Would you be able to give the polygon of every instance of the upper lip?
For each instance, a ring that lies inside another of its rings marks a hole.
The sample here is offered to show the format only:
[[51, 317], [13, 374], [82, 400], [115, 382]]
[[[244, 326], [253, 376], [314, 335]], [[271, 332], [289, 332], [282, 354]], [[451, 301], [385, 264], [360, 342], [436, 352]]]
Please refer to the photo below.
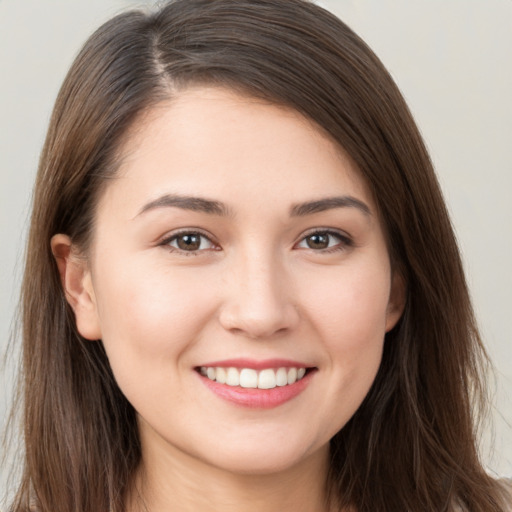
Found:
[[311, 368], [312, 365], [303, 362], [286, 359], [275, 358], [262, 360], [258, 360], [246, 358], [237, 358], [233, 359], [228, 359], [215, 361], [201, 364], [199, 367], [222, 367], [227, 368], [231, 367], [238, 368], [248, 368], [257, 370], [261, 370], [271, 368], [279, 368], [283, 367], [288, 368], [292, 367], [299, 368]]

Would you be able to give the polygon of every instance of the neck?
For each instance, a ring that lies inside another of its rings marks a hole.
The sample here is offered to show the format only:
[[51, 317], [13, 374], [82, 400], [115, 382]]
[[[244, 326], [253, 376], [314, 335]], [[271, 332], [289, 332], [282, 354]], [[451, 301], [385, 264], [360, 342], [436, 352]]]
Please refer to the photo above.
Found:
[[326, 502], [326, 484], [328, 464], [328, 446], [290, 468], [265, 474], [243, 474], [235, 473], [210, 465], [181, 452], [165, 453], [160, 452], [157, 457], [143, 451], [143, 460], [135, 479], [127, 504], [127, 512], [186, 512], [191, 511], [212, 512], [221, 510], [225, 512], [261, 512], [280, 512], [284, 510], [293, 510], [297, 512], [327, 512], [331, 510]]

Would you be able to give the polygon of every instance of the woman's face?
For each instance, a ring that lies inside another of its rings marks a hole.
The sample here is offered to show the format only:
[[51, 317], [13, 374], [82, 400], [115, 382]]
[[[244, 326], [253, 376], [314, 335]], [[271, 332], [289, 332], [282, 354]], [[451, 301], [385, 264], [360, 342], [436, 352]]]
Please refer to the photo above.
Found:
[[395, 325], [402, 311], [400, 281], [393, 278], [384, 236], [373, 199], [350, 159], [322, 132], [296, 112], [216, 88], [191, 88], [153, 109], [136, 126], [124, 147], [121, 169], [100, 197], [88, 267], [82, 271], [82, 307], [75, 307], [78, 326], [84, 337], [102, 339], [119, 386], [138, 413], [143, 452], [175, 456], [235, 472], [266, 473], [287, 468], [327, 451], [328, 442], [356, 411], [372, 384], [381, 361], [385, 333]]

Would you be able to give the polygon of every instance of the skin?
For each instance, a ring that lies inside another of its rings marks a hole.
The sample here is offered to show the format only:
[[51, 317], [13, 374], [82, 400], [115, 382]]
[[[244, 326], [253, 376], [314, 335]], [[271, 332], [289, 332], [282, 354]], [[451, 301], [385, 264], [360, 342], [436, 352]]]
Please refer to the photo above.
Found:
[[[143, 461], [127, 504], [130, 511], [145, 505], [151, 511], [225, 510], [229, 511], [326, 510], [325, 495], [329, 439], [346, 424], [367, 394], [380, 364], [385, 334], [396, 324], [403, 310], [403, 286], [399, 277], [392, 273], [385, 238], [373, 199], [349, 157], [316, 126], [294, 111], [216, 88], [190, 88], [152, 110], [139, 121], [124, 145], [121, 169], [100, 196], [92, 245], [84, 259], [64, 234], [51, 239], [67, 297], [74, 310], [79, 331], [86, 339], [103, 341], [117, 382], [138, 413]], [[305, 389], [296, 397], [272, 409], [240, 407], [213, 394], [198, 375], [197, 367], [207, 363], [237, 357], [261, 360], [272, 358], [292, 359], [315, 369]], [[165, 195], [202, 197], [223, 204], [223, 215], [153, 202]], [[361, 202], [301, 214], [289, 214], [295, 205], [334, 197], [349, 197]], [[191, 251], [180, 249], [176, 231], [204, 233], [200, 246]], [[328, 247], [313, 243], [319, 231]]]

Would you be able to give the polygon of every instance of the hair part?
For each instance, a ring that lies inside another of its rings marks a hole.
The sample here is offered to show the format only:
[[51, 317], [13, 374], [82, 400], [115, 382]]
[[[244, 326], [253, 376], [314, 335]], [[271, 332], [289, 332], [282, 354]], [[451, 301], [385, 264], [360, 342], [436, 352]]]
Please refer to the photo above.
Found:
[[370, 392], [352, 419], [331, 441], [330, 493], [343, 506], [352, 506], [360, 512], [410, 510], [453, 510], [454, 505], [476, 512], [501, 512], [496, 483], [483, 471], [476, 448], [476, 420], [486, 401], [484, 378], [487, 358], [478, 334], [454, 234], [427, 151], [402, 96], [380, 61], [359, 37], [331, 13], [303, 0], [177, 0], [150, 14], [134, 11], [117, 16], [92, 35], [70, 69], [57, 99], [40, 162], [35, 193], [22, 296], [25, 469], [13, 511], [28, 511], [31, 493], [42, 512], [120, 511], [141, 456], [135, 412], [118, 388], [101, 342], [84, 340], [76, 330], [74, 315], [64, 296], [49, 241], [57, 232], [69, 235], [75, 245], [86, 251], [94, 232], [95, 207], [102, 190], [119, 169], [123, 144], [139, 118], [160, 102], [169, 99], [191, 85], [216, 85], [295, 109], [322, 128], [350, 155], [375, 197], [387, 236], [392, 259], [407, 284], [408, 298], [403, 318], [386, 338], [382, 364]]

